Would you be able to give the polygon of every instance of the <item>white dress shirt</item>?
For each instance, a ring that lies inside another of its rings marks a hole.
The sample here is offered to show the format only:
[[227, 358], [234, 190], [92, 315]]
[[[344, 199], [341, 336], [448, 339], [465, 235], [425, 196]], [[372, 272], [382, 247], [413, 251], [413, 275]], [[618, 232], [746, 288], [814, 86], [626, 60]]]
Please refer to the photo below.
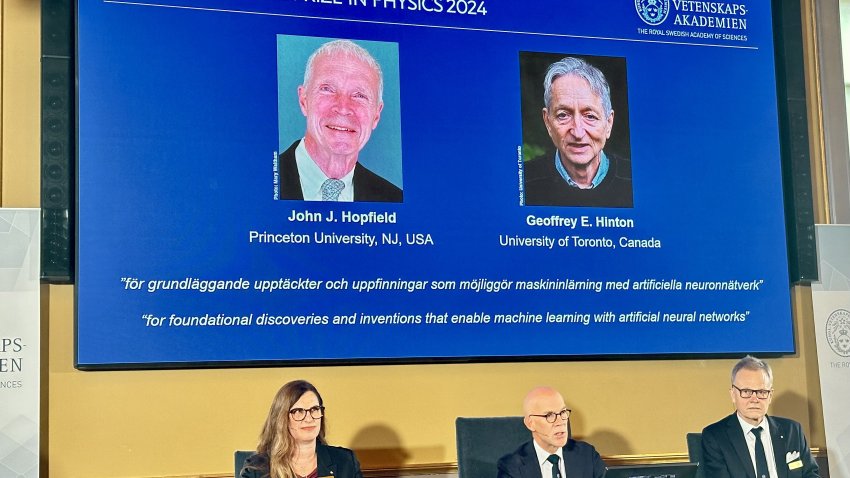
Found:
[[552, 454], [555, 454], [559, 456], [559, 469], [561, 477], [566, 477], [565, 468], [563, 457], [563, 448], [558, 448], [555, 453], [550, 453], [545, 450], [534, 440], [532, 440], [537, 456], [541, 472], [543, 478], [552, 478], [552, 463], [548, 461], [548, 457]]
[[736, 415], [743, 431], [754, 471], [756, 469], [755, 448], [756, 439], [755, 434], [750, 431], [754, 428], [762, 427], [761, 438], [765, 451], [768, 468], [770, 478], [778, 478], [776, 463], [770, 432], [768, 419], [763, 418], [760, 424], [754, 426], [743, 420], [739, 414]]
[[[295, 150], [295, 157], [300, 179], [301, 190], [305, 201], [322, 201], [322, 197], [321, 186], [328, 178], [309, 155], [306, 149], [304, 139], [302, 138]], [[345, 186], [340, 193], [338, 201], [343, 202], [354, 202], [353, 179], [354, 168], [341, 178], [334, 178], [341, 180]]]

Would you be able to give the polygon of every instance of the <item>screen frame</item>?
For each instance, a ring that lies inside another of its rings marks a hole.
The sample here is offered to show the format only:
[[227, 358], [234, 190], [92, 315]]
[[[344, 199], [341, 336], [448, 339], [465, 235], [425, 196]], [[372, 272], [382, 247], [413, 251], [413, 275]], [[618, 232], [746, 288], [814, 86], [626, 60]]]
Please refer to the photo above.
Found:
[[[572, 361], [679, 360], [714, 358], [738, 358], [740, 353], [687, 353], [637, 354], [512, 356], [508, 357], [488, 356], [405, 358], [237, 361], [171, 362], [143, 363], [113, 363], [105, 365], [80, 364], [77, 359], [77, 333], [74, 337], [74, 367], [81, 370], [131, 370], [258, 367], [363, 365], [451, 363], [507, 363]], [[790, 134], [789, 130], [799, 132], [800, 125], [791, 122], [793, 104], [780, 98], [805, 95], [805, 86], [788, 79], [793, 72], [802, 72], [802, 29], [799, 19], [795, 19], [780, 0], [772, 0], [774, 48], [777, 84], [777, 101], [780, 125], [781, 164], [784, 172], [801, 164], [800, 149], [808, 151], [808, 133], [803, 124], [803, 134]], [[786, 206], [785, 218], [791, 283], [801, 280], [799, 266], [801, 253], [807, 257], [814, 256], [805, 251], [806, 243], [800, 236], [810, 225], [814, 228], [812, 216], [798, 213], [795, 200], [800, 194], [793, 189], [808, 185], [811, 198], [811, 182], [789, 183], [789, 175], [784, 173], [785, 182], [783, 190]], [[70, 4], [73, 17], [70, 51], [75, 73], [69, 87], [75, 100], [77, 96], [78, 67], [76, 45], [76, 1], [43, 0], [43, 4]], [[76, 122], [69, 133], [69, 141], [75, 145], [78, 132], [76, 102], [69, 102]], [[70, 236], [73, 247], [79, 247], [77, 220], [79, 214], [74, 214]], [[797, 346], [795, 339], [792, 352], [760, 353], [765, 357], [778, 357], [796, 354]], [[76, 152], [69, 159], [69, 167], [77, 173]], [[796, 337], [796, 323], [793, 308], [791, 314], [792, 337]], [[51, 35], [51, 30], [43, 30], [43, 39]], [[79, 205], [79, 191], [74, 188], [73, 193]], [[75, 307], [74, 324], [76, 330], [78, 318]], [[78, 264], [75, 257], [74, 264], [76, 277]], [[78, 287], [75, 283], [75, 300], [78, 293]], [[42, 224], [43, 232], [48, 225]], [[799, 55], [789, 53], [798, 51]], [[789, 290], [789, 308], [791, 303]]]

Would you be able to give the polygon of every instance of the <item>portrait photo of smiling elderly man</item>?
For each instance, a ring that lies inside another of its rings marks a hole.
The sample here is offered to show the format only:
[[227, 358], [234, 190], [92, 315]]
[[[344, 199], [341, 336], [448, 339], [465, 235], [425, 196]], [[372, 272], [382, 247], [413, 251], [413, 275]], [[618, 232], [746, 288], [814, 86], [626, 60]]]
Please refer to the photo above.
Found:
[[[392, 98], [395, 114], [391, 114], [390, 126], [384, 128], [386, 107], [385, 73], [377, 59], [364, 47], [353, 41], [343, 39], [331, 40], [280, 35], [278, 39], [278, 53], [280, 144], [283, 151], [278, 157], [276, 185], [277, 199], [348, 202], [357, 201], [386, 202], [402, 202], [403, 196], [401, 187], [400, 130], [397, 111], [398, 93], [395, 79]], [[376, 42], [363, 42], [383, 46], [384, 55], [395, 56], [392, 67], [397, 79], [397, 50], [394, 44], [380, 44]], [[302, 63], [303, 79], [295, 89], [291, 86], [295, 63]], [[366, 148], [380, 128], [386, 135], [372, 149]], [[306, 45], [312, 49], [305, 63], [297, 60], [299, 50], [302, 55]], [[297, 111], [292, 105], [297, 103]]]
[[[587, 59], [576, 56], [560, 56], [555, 59], [549, 54], [521, 53], [521, 72], [523, 95], [523, 149], [524, 205], [607, 207], [633, 207], [631, 162], [628, 157], [628, 116], [625, 100], [625, 61], [619, 58], [594, 58], [612, 72], [618, 81], [615, 92], [621, 96], [615, 109], [612, 99], [612, 89], [604, 72]], [[621, 122], [625, 127], [616, 128]]]

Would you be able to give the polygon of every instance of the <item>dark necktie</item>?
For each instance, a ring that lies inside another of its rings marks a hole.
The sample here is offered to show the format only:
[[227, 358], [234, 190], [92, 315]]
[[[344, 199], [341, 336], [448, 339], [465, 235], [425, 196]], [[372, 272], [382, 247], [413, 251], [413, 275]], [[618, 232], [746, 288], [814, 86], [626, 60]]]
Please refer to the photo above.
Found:
[[559, 456], [555, 454], [551, 454], [547, 459], [552, 465], [552, 478], [560, 478], [559, 460], [560, 460]]
[[756, 471], [756, 478], [769, 478], [768, 466], [764, 446], [761, 437], [762, 427], [756, 427], [751, 430], [755, 437], [755, 449]]

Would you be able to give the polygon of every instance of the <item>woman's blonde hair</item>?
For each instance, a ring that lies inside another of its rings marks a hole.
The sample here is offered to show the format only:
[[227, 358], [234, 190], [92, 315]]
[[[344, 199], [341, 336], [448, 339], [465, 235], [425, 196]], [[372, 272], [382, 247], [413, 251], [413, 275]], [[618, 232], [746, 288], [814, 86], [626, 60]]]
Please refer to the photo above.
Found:
[[[296, 445], [289, 431], [290, 416], [289, 412], [295, 403], [307, 392], [313, 392], [318, 398], [319, 406], [323, 406], [323, 400], [317, 389], [310, 383], [304, 380], [295, 380], [285, 384], [279, 389], [272, 402], [269, 412], [262, 429], [257, 448], [257, 453], [267, 455], [269, 460], [269, 477], [274, 478], [297, 478], [291, 465], [296, 449]], [[317, 439], [319, 443], [325, 444], [325, 421], [324, 416], [321, 420], [319, 433]]]

